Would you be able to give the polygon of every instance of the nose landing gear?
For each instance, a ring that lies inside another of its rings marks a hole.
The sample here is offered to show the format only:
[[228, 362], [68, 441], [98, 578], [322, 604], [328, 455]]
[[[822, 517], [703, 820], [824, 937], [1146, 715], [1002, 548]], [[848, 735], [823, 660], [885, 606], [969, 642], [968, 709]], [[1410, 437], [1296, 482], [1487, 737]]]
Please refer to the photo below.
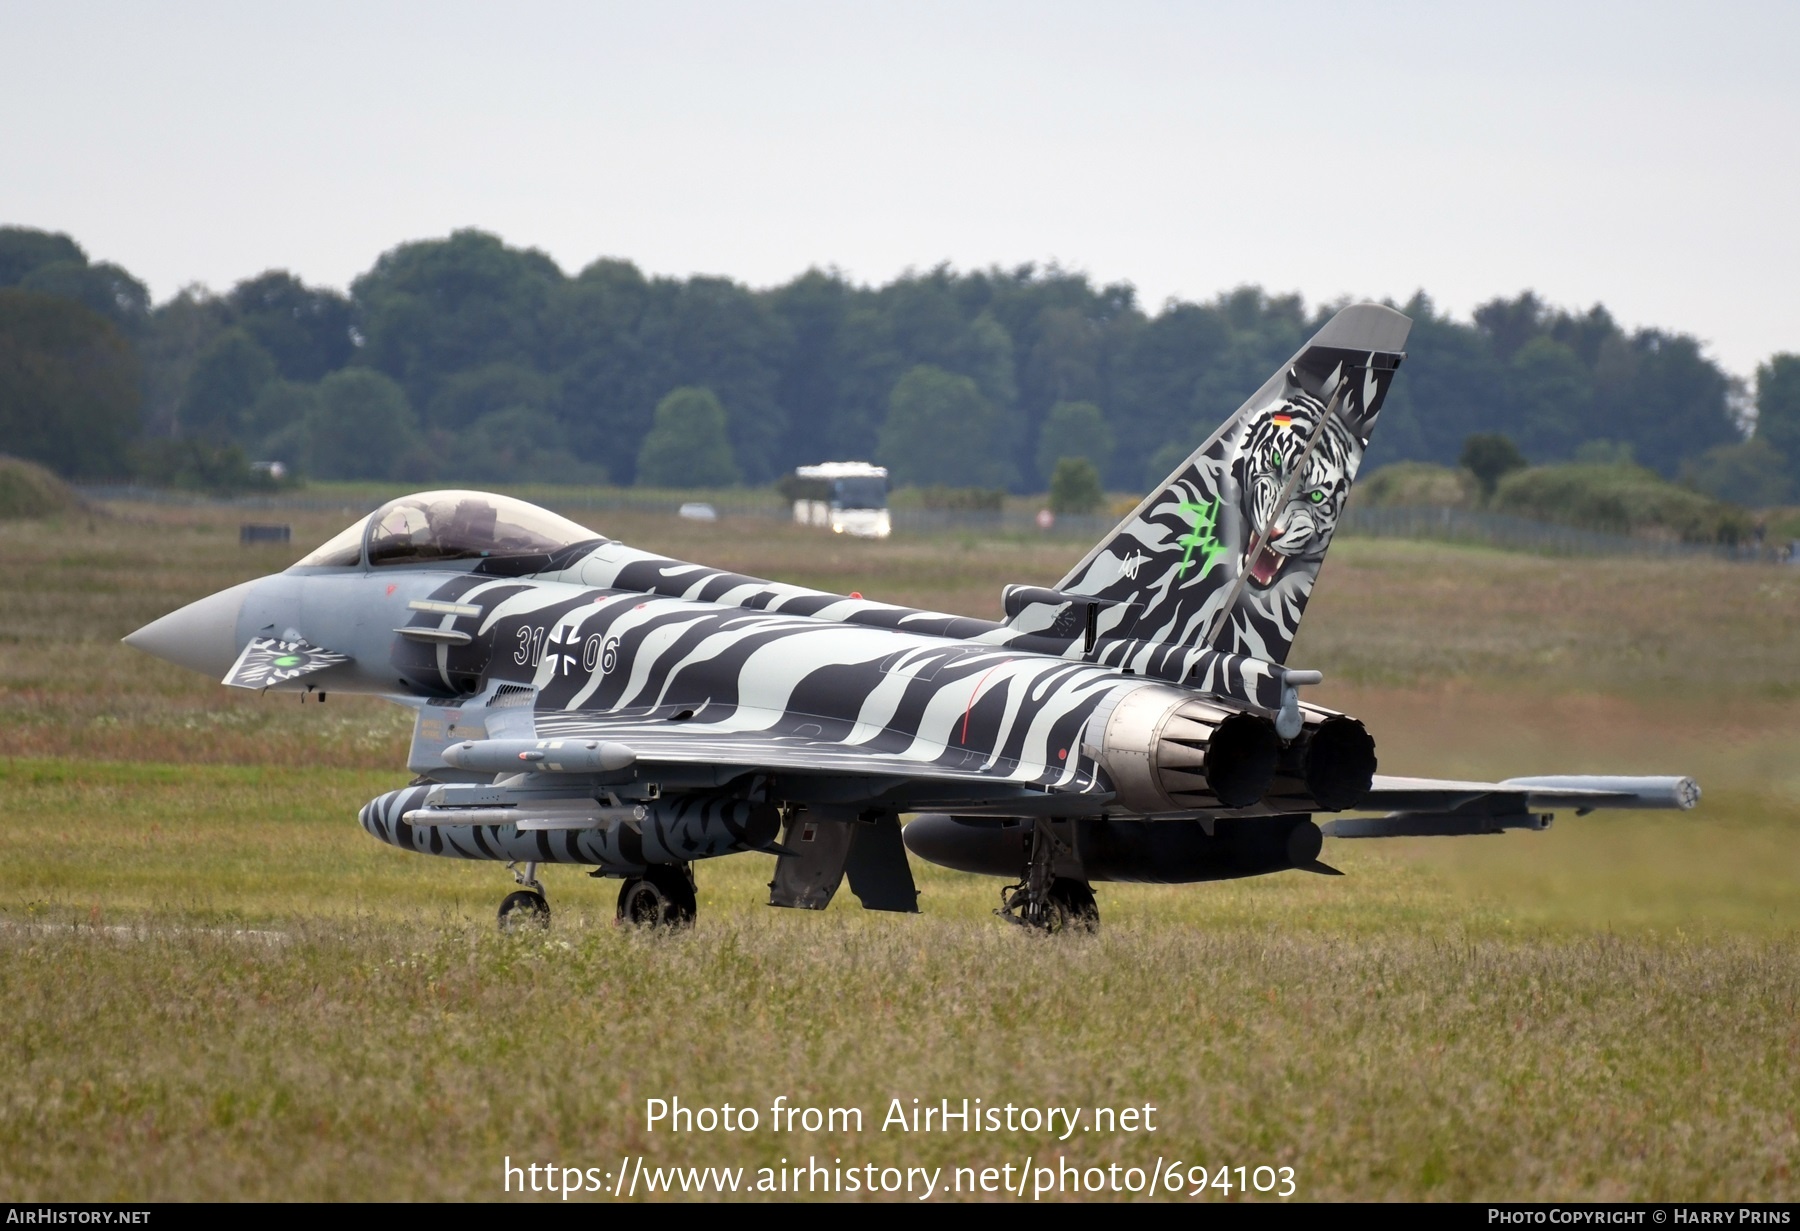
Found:
[[550, 909], [542, 885], [536, 878], [537, 863], [528, 861], [521, 870], [514, 862], [507, 865], [515, 880], [523, 888], [504, 897], [498, 911], [498, 925], [503, 932], [517, 931], [526, 928], [548, 929], [550, 921]]

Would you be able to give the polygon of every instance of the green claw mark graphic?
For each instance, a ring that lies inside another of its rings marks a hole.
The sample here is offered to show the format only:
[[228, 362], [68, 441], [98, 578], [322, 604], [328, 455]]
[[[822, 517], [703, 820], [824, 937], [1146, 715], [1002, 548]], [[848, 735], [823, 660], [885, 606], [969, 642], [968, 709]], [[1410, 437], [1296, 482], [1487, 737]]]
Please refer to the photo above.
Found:
[[1226, 554], [1227, 548], [1216, 539], [1216, 525], [1220, 502], [1216, 499], [1202, 504], [1180, 502], [1179, 510], [1194, 516], [1193, 529], [1181, 539], [1185, 549], [1177, 576], [1185, 576], [1197, 546], [1201, 551], [1201, 578], [1205, 577], [1211, 570], [1218, 558]]

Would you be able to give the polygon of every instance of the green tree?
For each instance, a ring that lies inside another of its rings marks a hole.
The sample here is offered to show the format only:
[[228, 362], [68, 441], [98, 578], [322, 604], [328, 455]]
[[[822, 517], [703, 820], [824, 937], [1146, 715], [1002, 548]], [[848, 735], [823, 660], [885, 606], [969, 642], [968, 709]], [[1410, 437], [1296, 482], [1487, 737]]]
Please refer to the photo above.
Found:
[[455, 374], [443, 382], [424, 417], [429, 426], [459, 430], [485, 416], [521, 406], [546, 413], [556, 402], [553, 382], [531, 367], [510, 363], [497, 363]]
[[1064, 457], [1056, 463], [1050, 484], [1049, 497], [1051, 510], [1058, 513], [1085, 514], [1097, 511], [1104, 501], [1104, 493], [1098, 471], [1089, 459], [1081, 457]]
[[1776, 355], [1756, 370], [1757, 421], [1755, 435], [1783, 454], [1792, 463], [1800, 460], [1800, 355], [1783, 353]]
[[90, 265], [85, 262], [63, 261], [40, 266], [18, 282], [21, 288], [75, 300], [109, 319], [129, 337], [135, 335], [147, 322], [151, 308], [148, 288], [120, 266], [107, 263]]
[[1465, 438], [1471, 433], [1498, 431], [1508, 424], [1505, 371], [1483, 333], [1440, 312], [1430, 298], [1420, 291], [1401, 308], [1414, 322], [1408, 341], [1408, 357], [1402, 375], [1390, 387], [1369, 455], [1364, 459], [1363, 468], [1368, 471], [1394, 460], [1418, 460], [1454, 466]]
[[653, 425], [638, 454], [636, 482], [641, 485], [663, 487], [714, 487], [732, 485], [739, 479], [724, 407], [709, 388], [685, 387], [672, 390], [656, 407]]
[[314, 382], [349, 363], [355, 350], [351, 327], [352, 306], [348, 298], [334, 291], [306, 287], [297, 277], [283, 271], [271, 271], [239, 283], [225, 299], [240, 327], [270, 354], [284, 380]]
[[1039, 476], [1047, 480], [1056, 470], [1058, 462], [1065, 458], [1082, 458], [1087, 460], [1098, 474], [1107, 473], [1114, 447], [1113, 434], [1099, 408], [1091, 402], [1060, 402], [1051, 407], [1041, 431], [1035, 459]]
[[1483, 501], [1491, 500], [1499, 482], [1506, 474], [1526, 468], [1529, 464], [1516, 445], [1505, 434], [1471, 434], [1465, 441], [1459, 461], [1461, 466], [1473, 473], [1480, 485]]
[[846, 328], [848, 315], [862, 294], [839, 274], [812, 269], [766, 296], [768, 305], [790, 340], [781, 362], [775, 396], [788, 413], [787, 436], [781, 443], [780, 455], [784, 470], [796, 462], [817, 461], [827, 457], [867, 457], [873, 452], [869, 445], [844, 441], [845, 434], [868, 432], [867, 407], [853, 405], [842, 395], [847, 376], [848, 337]]
[[1178, 442], [1172, 442], [1159, 447], [1147, 460], [1141, 482], [1145, 488], [1158, 488], [1194, 452], [1193, 448]]
[[1631, 466], [1636, 464], [1634, 449], [1629, 443], [1600, 438], [1582, 442], [1573, 450], [1572, 457], [1575, 462], [1603, 465]]
[[144, 403], [143, 418], [146, 434], [155, 437], [172, 437], [180, 431], [179, 414], [195, 365], [215, 340], [231, 327], [232, 316], [228, 304], [197, 287], [187, 287], [154, 309], [146, 326], [134, 341], [144, 366]]
[[319, 404], [318, 386], [279, 379], [275, 379], [263, 386], [245, 417], [244, 438], [254, 459], [282, 460], [298, 466], [302, 459], [270, 453], [271, 441], [290, 439], [290, 430], [305, 423], [315, 412]]
[[549, 303], [547, 332], [559, 390], [556, 411], [583, 457], [625, 471], [651, 431], [658, 399], [673, 387], [708, 388], [731, 412], [727, 421], [735, 470], [754, 481], [770, 479], [784, 467], [789, 419], [777, 393], [782, 361], [791, 346], [784, 320], [770, 308], [770, 297], [719, 277], [647, 280], [630, 263], [601, 260], [556, 291]]
[[1629, 378], [1618, 391], [1609, 428], [1599, 434], [1630, 444], [1639, 462], [1665, 476], [1674, 476], [1682, 462], [1714, 446], [1738, 442], [1742, 438], [1731, 408], [1732, 379], [1703, 355], [1697, 338], [1643, 329], [1632, 336], [1629, 351]]
[[1473, 314], [1476, 329], [1486, 337], [1495, 355], [1503, 362], [1510, 362], [1519, 351], [1533, 340], [1548, 334], [1552, 328], [1551, 314], [1544, 303], [1532, 291], [1525, 291], [1514, 300], [1498, 298], [1476, 308]]
[[1089, 401], [1101, 395], [1101, 369], [1107, 338], [1103, 323], [1095, 319], [1097, 305], [1088, 304], [1042, 307], [1033, 321], [1037, 337], [1023, 366], [1023, 386], [1027, 397], [1040, 407], [1065, 402]]
[[786, 413], [775, 397], [779, 361], [787, 344], [785, 330], [760, 297], [727, 279], [697, 277], [680, 286], [675, 294], [654, 296], [655, 309], [644, 322], [644, 337], [662, 341], [672, 365], [665, 379], [671, 384], [710, 389], [731, 411], [727, 423], [732, 451], [733, 470], [756, 482], [771, 481], [779, 471], [779, 445], [787, 432]]
[[380, 373], [360, 368], [346, 368], [323, 379], [318, 386], [318, 404], [305, 420], [277, 438], [275, 445], [286, 456], [295, 458], [306, 472], [320, 478], [369, 479], [403, 475], [416, 464], [420, 445], [416, 418], [399, 384]]
[[495, 235], [464, 229], [445, 239], [406, 243], [383, 254], [370, 271], [353, 281], [352, 294], [366, 339], [362, 360], [395, 379], [417, 406], [429, 406], [442, 383], [455, 373], [503, 361], [534, 366], [542, 361], [546, 345], [546, 313], [555, 292], [566, 282], [560, 268], [543, 252], [509, 248]]
[[565, 429], [548, 412], [527, 406], [514, 406], [483, 414], [457, 435], [449, 451], [448, 474], [458, 479], [492, 483], [536, 482], [540, 483], [603, 484], [609, 479], [603, 467], [577, 459], [567, 445]]
[[[594, 262], [557, 290], [550, 302], [546, 325], [549, 353], [558, 389], [557, 414], [579, 459], [604, 462], [617, 479], [629, 480], [631, 467], [652, 422], [657, 401], [670, 388], [684, 383], [644, 337], [645, 321], [656, 292], [647, 278], [629, 261], [603, 260]], [[498, 404], [536, 404], [532, 396]], [[482, 386], [483, 394], [500, 391], [497, 383]]]
[[278, 377], [275, 363], [268, 353], [241, 329], [232, 329], [218, 336], [201, 355], [189, 378], [178, 414], [179, 435], [218, 444], [245, 442], [251, 427], [251, 408], [264, 388]]
[[1567, 457], [1574, 445], [1589, 433], [1589, 412], [1594, 396], [1592, 377], [1572, 348], [1546, 337], [1536, 337], [1524, 343], [1510, 359], [1507, 385], [1515, 406], [1517, 428], [1525, 449], [1542, 459]]
[[35, 270], [52, 264], [69, 263], [85, 266], [88, 258], [82, 248], [68, 235], [20, 227], [0, 227], [0, 288], [16, 286]]
[[1005, 448], [1002, 417], [982, 395], [974, 380], [931, 365], [918, 365], [906, 373], [895, 386], [889, 400], [889, 412], [880, 432], [877, 457], [890, 468], [896, 484], [937, 485], [956, 487], [1007, 487], [1013, 476]]
[[90, 264], [85, 251], [68, 236], [19, 227], [0, 227], [0, 287], [13, 286], [76, 301], [112, 321], [129, 339], [147, 322], [151, 305], [147, 287], [121, 267], [110, 263]]
[[15, 289], [0, 290], [0, 448], [73, 477], [112, 477], [126, 473], [128, 445], [137, 432], [141, 391], [137, 361], [127, 341], [107, 319], [71, 300]]
[[1125, 334], [1119, 349], [1117, 370], [1105, 402], [1111, 414], [1119, 448], [1127, 456], [1149, 458], [1172, 443], [1188, 440], [1196, 427], [1193, 405], [1199, 379], [1230, 343], [1231, 329], [1219, 312], [1194, 304], [1171, 304], [1162, 314]]
[[985, 398], [999, 409], [1011, 406], [1017, 398], [1016, 365], [1013, 341], [1007, 329], [989, 312], [982, 312], [972, 320], [958, 343], [955, 368], [973, 379]]
[[1681, 478], [1685, 484], [1717, 499], [1753, 508], [1777, 505], [1786, 501], [1792, 491], [1791, 464], [1787, 456], [1759, 435], [1748, 441], [1715, 447], [1683, 464]]

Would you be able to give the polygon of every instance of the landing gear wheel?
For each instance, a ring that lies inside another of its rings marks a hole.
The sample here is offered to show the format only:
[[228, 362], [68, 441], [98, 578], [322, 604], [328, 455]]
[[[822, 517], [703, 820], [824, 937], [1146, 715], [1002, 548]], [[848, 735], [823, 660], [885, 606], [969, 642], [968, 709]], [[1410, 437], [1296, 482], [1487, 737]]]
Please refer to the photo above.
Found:
[[697, 904], [693, 885], [685, 868], [672, 865], [653, 865], [640, 877], [627, 878], [619, 894], [616, 919], [618, 923], [640, 927], [681, 927], [693, 925]]
[[1098, 930], [1099, 913], [1092, 889], [1085, 880], [1054, 876], [1054, 866], [1059, 856], [1073, 856], [1069, 848], [1046, 821], [1034, 821], [1028, 838], [1026, 866], [1020, 882], [1001, 888], [1002, 905], [995, 913], [1008, 921], [1032, 931], [1051, 934], [1075, 931], [1090, 933]]
[[1014, 885], [1002, 890], [1003, 907], [997, 913], [1022, 927], [1045, 934], [1080, 933], [1092, 934], [1099, 929], [1099, 910], [1091, 888], [1084, 881], [1058, 877], [1041, 896], [1033, 895], [1025, 884]]
[[528, 928], [547, 929], [550, 922], [550, 909], [546, 899], [542, 894], [534, 891], [517, 891], [504, 898], [498, 910], [498, 923], [501, 930], [506, 932], [519, 931]]
[[1092, 888], [1084, 881], [1068, 878], [1057, 878], [1051, 885], [1048, 896], [1053, 922], [1049, 930], [1093, 933], [1099, 931], [1100, 913]]

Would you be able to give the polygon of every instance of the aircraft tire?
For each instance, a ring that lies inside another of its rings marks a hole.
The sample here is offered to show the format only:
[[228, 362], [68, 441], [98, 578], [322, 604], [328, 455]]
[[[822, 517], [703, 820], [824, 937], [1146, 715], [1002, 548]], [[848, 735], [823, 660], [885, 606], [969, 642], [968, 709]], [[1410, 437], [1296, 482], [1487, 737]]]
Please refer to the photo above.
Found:
[[616, 918], [620, 924], [642, 927], [681, 927], [693, 925], [697, 909], [695, 893], [684, 869], [669, 865], [652, 865], [642, 877], [627, 878], [619, 894]]
[[1099, 931], [1100, 913], [1091, 885], [1081, 880], [1059, 877], [1052, 883], [1048, 894], [1052, 910], [1049, 930], [1058, 932], [1069, 931], [1091, 933]]
[[501, 903], [498, 910], [498, 923], [501, 931], [512, 932], [534, 927], [540, 929], [548, 928], [551, 916], [550, 908], [544, 896], [534, 891], [522, 890], [509, 894]]

